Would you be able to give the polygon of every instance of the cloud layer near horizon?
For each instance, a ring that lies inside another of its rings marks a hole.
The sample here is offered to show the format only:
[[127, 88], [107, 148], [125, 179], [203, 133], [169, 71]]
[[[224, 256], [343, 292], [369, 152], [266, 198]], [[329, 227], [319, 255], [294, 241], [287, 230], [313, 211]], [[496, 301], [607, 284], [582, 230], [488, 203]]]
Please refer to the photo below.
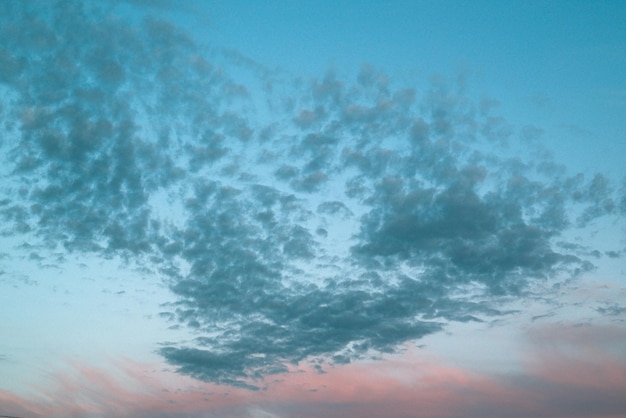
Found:
[[158, 352], [181, 373], [201, 380], [256, 389], [264, 377], [289, 370], [289, 365], [308, 360], [322, 371], [324, 363], [342, 363], [395, 351], [403, 344], [440, 330], [450, 321], [482, 321], [507, 312], [496, 303], [500, 298], [530, 296], [536, 283], [560, 283], [594, 267], [590, 260], [603, 256], [597, 248], [583, 247], [567, 237], [569, 232], [605, 216], [624, 216], [626, 197], [603, 175], [570, 174], [541, 153], [540, 132], [534, 127], [513, 128], [484, 101], [472, 101], [461, 87], [435, 81], [422, 91], [398, 83], [379, 70], [366, 65], [351, 79], [331, 72], [314, 79], [287, 78], [233, 53], [199, 45], [172, 24], [153, 18], [121, 18], [114, 4], [8, 2], [1, 3], [0, 89], [4, 155], [1, 211], [4, 235], [19, 238], [35, 257], [62, 259], [63, 252], [121, 258], [152, 273], [154, 280], [163, 280], [179, 300], [159, 313], [176, 327], [186, 327], [198, 336], [193, 341], [163, 343]]
[[0, 390], [0, 408], [25, 416], [50, 416], [87, 417], [130, 415], [138, 417], [176, 417], [205, 416], [250, 418], [273, 417], [309, 418], [322, 416], [345, 417], [454, 417], [481, 418], [487, 416], [514, 418], [536, 417], [541, 418], [559, 417], [618, 418], [626, 408], [626, 401], [623, 396], [626, 386], [625, 332], [622, 326], [579, 326], [561, 324], [557, 326], [540, 326], [531, 328], [525, 336], [526, 347], [521, 370], [507, 373], [488, 374], [451, 366], [438, 357], [409, 350], [408, 355], [389, 356], [386, 362], [375, 367], [367, 363], [357, 363], [330, 369], [325, 376], [308, 367], [275, 376], [273, 384], [265, 391], [256, 392], [201, 383], [160, 371], [158, 366], [125, 360], [97, 367], [76, 361], [62, 371], [50, 371], [48, 384], [34, 388], [30, 398], [22, 398]]

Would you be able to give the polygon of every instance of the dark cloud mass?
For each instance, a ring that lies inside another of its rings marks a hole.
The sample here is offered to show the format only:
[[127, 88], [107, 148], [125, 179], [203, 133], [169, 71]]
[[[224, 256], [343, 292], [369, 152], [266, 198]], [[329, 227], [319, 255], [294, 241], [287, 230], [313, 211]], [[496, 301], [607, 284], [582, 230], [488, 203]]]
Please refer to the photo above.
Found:
[[[568, 244], [567, 231], [590, 224], [600, 216], [624, 214], [624, 193], [619, 201], [610, 181], [602, 176], [569, 175], [528, 145], [518, 154], [514, 145], [528, 136], [528, 126], [518, 131], [504, 119], [440, 81], [424, 91], [397, 84], [392, 78], [367, 65], [352, 78], [330, 73], [312, 80], [288, 80], [237, 54], [197, 44], [177, 27], [136, 10], [124, 18], [118, 3], [5, 1], [0, 2], [0, 86], [4, 182], [0, 202], [4, 234], [35, 246], [41, 257], [58, 250], [124, 258], [151, 271], [155, 280], [164, 280], [178, 300], [159, 316], [197, 333], [193, 343], [166, 343], [158, 352], [182, 373], [207, 381], [257, 388], [263, 377], [302, 361], [341, 363], [394, 351], [404, 343], [443, 329], [447, 321], [481, 321], [504, 313], [496, 302], [498, 297], [528, 295], [535, 281], [563, 281], [593, 267], [585, 255], [595, 250]], [[624, 308], [611, 306], [602, 309], [609, 315]]]

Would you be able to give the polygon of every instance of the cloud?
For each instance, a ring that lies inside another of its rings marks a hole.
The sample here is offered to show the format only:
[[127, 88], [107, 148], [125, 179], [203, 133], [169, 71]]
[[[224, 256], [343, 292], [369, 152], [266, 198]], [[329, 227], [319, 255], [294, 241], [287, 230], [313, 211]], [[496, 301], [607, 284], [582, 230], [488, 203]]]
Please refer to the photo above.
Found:
[[226, 416], [220, 411], [225, 407], [234, 412], [245, 409], [241, 407], [233, 408], [232, 404], [245, 403], [238, 392], [206, 384], [198, 385], [187, 379], [168, 373], [157, 371], [162, 366], [153, 364], [139, 363], [127, 359], [105, 362], [106, 367], [94, 367], [75, 360], [61, 370], [49, 370], [47, 384], [42, 386], [33, 386], [27, 395], [20, 396], [0, 390], [0, 407], [4, 413], [10, 411], [13, 415], [38, 417], [51, 416], [86, 417], [121, 416], [154, 417], [181, 417], [208, 416]]
[[94, 367], [75, 361], [62, 369], [50, 371], [49, 383], [34, 389], [26, 398], [0, 391], [0, 409], [25, 416], [47, 416], [61, 415], [70, 417], [122, 415], [168, 417], [282, 417], [303, 418], [320, 416], [349, 417], [376, 417], [390, 415], [400, 417], [458, 417], [479, 418], [487, 416], [514, 418], [528, 417], [549, 418], [561, 417], [612, 418], [623, 416], [626, 406], [623, 395], [626, 385], [625, 333], [622, 327], [606, 325], [584, 326], [551, 323], [543, 326], [529, 328], [524, 337], [524, 348], [520, 368], [504, 373], [482, 373], [451, 365], [432, 350], [409, 348], [402, 354], [388, 355], [385, 362], [368, 361], [328, 368], [325, 374], [318, 374], [313, 367], [304, 365], [290, 366], [290, 372], [277, 374], [264, 391], [254, 391], [200, 382], [162, 370], [161, 365], [134, 362], [128, 359], [107, 362], [100, 367]]
[[353, 79], [332, 72], [310, 80], [284, 80], [242, 56], [198, 43], [174, 25], [148, 16], [124, 16], [117, 6], [73, 1], [60, 4], [2, 2], [2, 38], [9, 40], [1, 47], [3, 110], [7, 177], [2, 186], [1, 211], [5, 236], [28, 237], [41, 248], [39, 258], [58, 250], [121, 259], [163, 281], [179, 299], [160, 315], [171, 320], [171, 327], [186, 327], [196, 338], [191, 342], [172, 342], [159, 348], [159, 353], [181, 373], [206, 381], [254, 389], [263, 388], [266, 378], [301, 362], [340, 364], [397, 351], [403, 344], [442, 330], [449, 321], [483, 321], [506, 313], [497, 298], [528, 296], [533, 283], [568, 280], [594, 267], [587, 258], [596, 249], [581, 249], [567, 240], [568, 233], [601, 217], [619, 215], [613, 184], [599, 173], [591, 178], [547, 170], [551, 160], [533, 160], [535, 153], [511, 153], [506, 146], [529, 135], [527, 127], [520, 131], [440, 80], [421, 94], [368, 65]]
[[626, 307], [616, 303], [612, 303], [610, 304], [606, 304], [606, 306], [596, 308], [596, 311], [604, 315], [619, 317], [624, 315], [625, 313], [626, 315]]

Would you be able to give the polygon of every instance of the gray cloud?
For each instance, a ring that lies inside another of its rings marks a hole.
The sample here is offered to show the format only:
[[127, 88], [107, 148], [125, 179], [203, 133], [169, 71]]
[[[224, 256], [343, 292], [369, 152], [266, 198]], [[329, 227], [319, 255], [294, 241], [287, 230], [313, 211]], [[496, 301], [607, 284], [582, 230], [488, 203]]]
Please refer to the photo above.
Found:
[[618, 317], [623, 315], [626, 314], [626, 307], [619, 304], [613, 303], [609, 304], [605, 304], [605, 306], [596, 308], [596, 311], [604, 315]]
[[[169, 342], [158, 352], [182, 373], [204, 380], [257, 389], [266, 375], [285, 371], [288, 364], [306, 361], [341, 363], [394, 351], [404, 343], [443, 329], [448, 321], [480, 321], [506, 313], [495, 297], [525, 295], [533, 281], [562, 280], [592, 268], [587, 255], [600, 253], [568, 243], [565, 233], [603, 216], [623, 214], [624, 198], [618, 203], [612, 183], [603, 176], [566, 175], [552, 161], [507, 154], [503, 144], [538, 135], [526, 127], [519, 133], [504, 119], [438, 81], [419, 96], [413, 87], [396, 85], [392, 78], [367, 65], [352, 81], [332, 73], [299, 84], [281, 80], [243, 56], [199, 45], [172, 24], [149, 17], [128, 25], [130, 17], [118, 16], [114, 3], [104, 6], [76, 1], [53, 3], [2, 2], [0, 61], [7, 174], [0, 201], [5, 235], [33, 237], [42, 248], [121, 257], [143, 266], [168, 285], [179, 300], [159, 316], [196, 334], [193, 342]], [[250, 86], [236, 80], [239, 73], [245, 73]]]

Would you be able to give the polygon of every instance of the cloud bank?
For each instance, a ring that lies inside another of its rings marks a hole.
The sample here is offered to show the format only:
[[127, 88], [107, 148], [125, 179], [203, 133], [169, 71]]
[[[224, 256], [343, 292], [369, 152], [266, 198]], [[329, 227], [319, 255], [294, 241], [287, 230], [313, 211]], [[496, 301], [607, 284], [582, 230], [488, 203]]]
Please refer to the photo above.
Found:
[[625, 333], [623, 327], [606, 325], [592, 326], [559, 325], [532, 327], [525, 335], [525, 352], [520, 370], [508, 373], [488, 374], [451, 366], [440, 358], [409, 350], [408, 355], [389, 356], [386, 362], [375, 367], [367, 363], [356, 363], [329, 370], [327, 375], [321, 375], [312, 368], [300, 368], [295, 372], [276, 375], [272, 384], [266, 391], [252, 391], [199, 382], [159, 370], [159, 366], [135, 362], [127, 359], [96, 367], [73, 360], [71, 366], [50, 373], [51, 384], [33, 388], [33, 394], [28, 398], [22, 398], [0, 391], [0, 407], [16, 415], [37, 417], [42, 416], [95, 417], [106, 416], [173, 417], [278, 417], [307, 418], [323, 416], [344, 417], [456, 417], [481, 418], [487, 416], [514, 418], [536, 417], [541, 418], [561, 417], [612, 418], [623, 416], [626, 405], [623, 395], [626, 385]]
[[401, 85], [385, 73], [366, 65], [353, 77], [330, 72], [312, 80], [286, 76], [230, 52], [197, 43], [181, 29], [138, 10], [126, 15], [118, 2], [97, 4], [74, 1], [55, 3], [7, 1], [1, 3], [0, 91], [2, 123], [3, 175], [0, 204], [4, 235], [21, 240], [40, 257], [67, 252], [123, 259], [167, 283], [178, 302], [165, 306], [161, 316], [195, 333], [195, 340], [163, 343], [158, 352], [181, 373], [206, 381], [257, 389], [268, 375], [286, 372], [291, 365], [306, 361], [322, 372], [325, 364], [340, 364], [393, 352], [405, 343], [439, 331], [450, 321], [483, 321], [507, 313], [498, 302], [507, 298], [532, 297], [535, 283], [559, 284], [593, 268], [589, 254], [600, 254], [596, 248], [584, 248], [570, 239], [570, 231], [587, 226], [604, 216], [621, 217], [626, 211], [626, 194], [602, 175], [571, 174], [542, 154], [536, 127], [513, 128], [485, 102], [474, 101], [460, 88], [435, 80], [425, 89]]

